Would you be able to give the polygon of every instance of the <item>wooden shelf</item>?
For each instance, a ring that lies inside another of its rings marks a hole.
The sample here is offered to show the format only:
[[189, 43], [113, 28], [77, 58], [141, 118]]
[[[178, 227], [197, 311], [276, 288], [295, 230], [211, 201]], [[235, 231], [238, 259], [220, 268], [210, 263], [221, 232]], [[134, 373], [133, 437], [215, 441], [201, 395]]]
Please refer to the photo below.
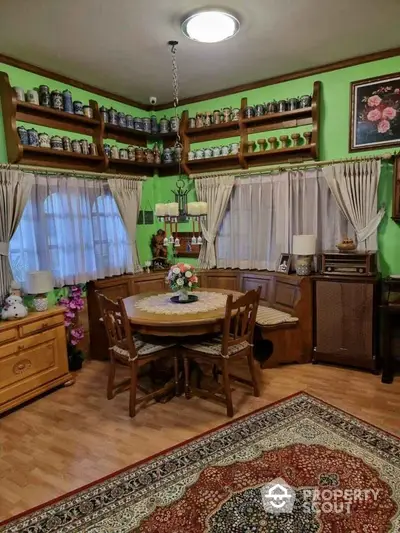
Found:
[[78, 132], [86, 135], [93, 136], [94, 130], [100, 127], [100, 121], [81, 115], [72, 114], [41, 106], [17, 100], [16, 105], [16, 120], [35, 124], [56, 129]]
[[184, 163], [184, 168], [186, 168], [189, 173], [194, 173], [211, 172], [219, 170], [226, 170], [230, 169], [241, 168], [240, 158], [239, 159], [239, 155], [232, 155], [210, 158], [190, 160], [186, 160]]
[[103, 155], [96, 156], [64, 151], [26, 145], [19, 145], [21, 156], [17, 163], [32, 165], [53, 167], [57, 168], [64, 167], [81, 170], [89, 170], [94, 169], [98, 171], [103, 171], [105, 168], [105, 161]]
[[297, 162], [305, 160], [314, 159], [314, 156], [316, 148], [314, 144], [306, 144], [308, 145], [303, 145], [271, 150], [260, 151], [249, 153], [244, 153], [243, 156], [248, 166], [256, 166], [272, 164], [283, 162]]
[[143, 131], [119, 126], [108, 123], [104, 123], [104, 137], [115, 140], [119, 142], [139, 146], [146, 146], [148, 141], [151, 142], [155, 142], [161, 140], [167, 145], [170, 145], [174, 143], [176, 136], [175, 132], [153, 134]]
[[192, 143], [201, 142], [212, 139], [212, 140], [238, 136], [240, 135], [240, 125], [239, 121], [232, 121], [227, 123], [213, 124], [209, 126], [200, 128], [187, 128], [185, 133]]
[[243, 119], [242, 122], [246, 129], [248, 134], [281, 129], [286, 129], [305, 125], [312, 124], [312, 108], [308, 107], [280, 113], [273, 113], [251, 118]]
[[156, 170], [159, 176], [166, 176], [175, 175], [179, 172], [179, 167], [178, 163], [170, 163], [158, 164], [145, 162], [141, 162], [123, 159], [106, 158], [107, 160], [107, 167], [109, 171], [114, 171], [123, 173], [142, 174], [148, 176], [153, 176]]

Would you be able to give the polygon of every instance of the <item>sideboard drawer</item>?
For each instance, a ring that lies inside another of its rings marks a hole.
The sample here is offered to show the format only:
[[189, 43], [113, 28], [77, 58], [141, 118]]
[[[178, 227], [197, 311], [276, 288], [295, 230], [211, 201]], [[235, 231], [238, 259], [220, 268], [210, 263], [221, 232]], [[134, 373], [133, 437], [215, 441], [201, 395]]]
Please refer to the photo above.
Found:
[[20, 334], [20, 337], [25, 337], [48, 329], [62, 324], [64, 323], [64, 319], [63, 315], [59, 314], [57, 315], [45, 318], [43, 320], [39, 320], [20, 326], [19, 330]]
[[1, 378], [0, 389], [0, 405], [46, 383], [68, 372], [65, 343], [65, 335], [63, 326], [26, 339], [22, 339], [7, 346], [14, 351], [7, 357], [3, 356], [0, 360], [0, 374]]
[[2, 344], [8, 342], [13, 342], [11, 341], [18, 339], [18, 334], [16, 326], [15, 328], [8, 329], [3, 331], [0, 331], [0, 344]]

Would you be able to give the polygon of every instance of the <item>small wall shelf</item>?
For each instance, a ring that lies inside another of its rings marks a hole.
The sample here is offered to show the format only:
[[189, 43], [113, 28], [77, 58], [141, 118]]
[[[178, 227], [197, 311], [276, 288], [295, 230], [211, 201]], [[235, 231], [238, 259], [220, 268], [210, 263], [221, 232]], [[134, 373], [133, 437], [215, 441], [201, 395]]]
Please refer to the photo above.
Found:
[[80, 170], [92, 170], [101, 172], [105, 170], [105, 161], [103, 156], [96, 156], [64, 151], [26, 145], [19, 145], [19, 147], [21, 154], [19, 161], [24, 164], [31, 165], [45, 166], [57, 168], [63, 167]]
[[[312, 159], [318, 159], [318, 153], [319, 141], [318, 137], [319, 117], [319, 107], [321, 82], [316, 81], [313, 87], [312, 106], [279, 113], [265, 114], [259, 117], [245, 118], [244, 111], [247, 106], [247, 98], [242, 98], [240, 111], [239, 120], [200, 128], [188, 128], [189, 119], [187, 110], [182, 113], [182, 134], [184, 153], [183, 168], [187, 174], [218, 171], [239, 168], [246, 169], [253, 166], [290, 162], [299, 162]], [[248, 137], [250, 134], [283, 129], [293, 128], [310, 125], [311, 141], [301, 145], [290, 145], [284, 148], [262, 151], [258, 150], [251, 153], [247, 152]], [[187, 156], [191, 144], [205, 141], [216, 140], [240, 136], [240, 147], [239, 154], [213, 158], [188, 160]]]
[[107, 170], [129, 174], [133, 174], [149, 176], [153, 176], [156, 170], [159, 176], [169, 176], [178, 174], [179, 167], [178, 163], [163, 163], [159, 164], [121, 159], [106, 158], [107, 164]]

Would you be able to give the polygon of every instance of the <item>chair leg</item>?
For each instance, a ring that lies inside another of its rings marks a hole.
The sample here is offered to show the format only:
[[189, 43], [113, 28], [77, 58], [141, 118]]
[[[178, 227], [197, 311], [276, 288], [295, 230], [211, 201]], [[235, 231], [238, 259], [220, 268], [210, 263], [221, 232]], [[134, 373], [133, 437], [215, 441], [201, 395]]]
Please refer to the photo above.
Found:
[[228, 361], [225, 357], [222, 360], [222, 368], [223, 384], [227, 407], [227, 416], [233, 417], [234, 411], [233, 412], [232, 394], [230, 384], [229, 372], [228, 365]]
[[253, 388], [255, 398], [260, 396], [260, 391], [257, 373], [256, 371], [254, 359], [253, 355], [253, 351], [251, 351], [247, 356], [249, 369], [251, 377]]
[[130, 366], [131, 372], [130, 392], [129, 405], [129, 416], [134, 417], [136, 413], [136, 404], [137, 384], [138, 368], [138, 364], [137, 360], [131, 362]]
[[185, 388], [185, 395], [186, 399], [191, 399], [190, 382], [189, 384], [190, 378], [190, 366], [189, 364], [190, 362], [188, 357], [184, 356], [183, 359], [184, 364]]
[[108, 376], [107, 389], [107, 399], [110, 400], [114, 397], [114, 383], [116, 371], [116, 362], [111, 352], [110, 353], [110, 359]]
[[176, 354], [173, 358], [174, 364], [174, 374], [175, 388], [175, 392], [176, 396], [179, 396], [180, 394], [179, 373], [179, 364], [178, 357]]

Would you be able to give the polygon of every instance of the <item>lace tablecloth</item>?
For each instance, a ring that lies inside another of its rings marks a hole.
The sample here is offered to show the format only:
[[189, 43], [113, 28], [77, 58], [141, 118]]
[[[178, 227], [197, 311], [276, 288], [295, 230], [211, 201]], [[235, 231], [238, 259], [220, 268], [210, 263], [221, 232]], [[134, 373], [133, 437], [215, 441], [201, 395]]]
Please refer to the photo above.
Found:
[[197, 302], [182, 304], [170, 302], [170, 299], [175, 293], [167, 293], [151, 296], [141, 299], [136, 302], [135, 306], [140, 309], [147, 312], [159, 314], [193, 314], [210, 311], [225, 307], [226, 303], [227, 295], [225, 294], [213, 292], [194, 291], [190, 294], [195, 294], [199, 298]]

